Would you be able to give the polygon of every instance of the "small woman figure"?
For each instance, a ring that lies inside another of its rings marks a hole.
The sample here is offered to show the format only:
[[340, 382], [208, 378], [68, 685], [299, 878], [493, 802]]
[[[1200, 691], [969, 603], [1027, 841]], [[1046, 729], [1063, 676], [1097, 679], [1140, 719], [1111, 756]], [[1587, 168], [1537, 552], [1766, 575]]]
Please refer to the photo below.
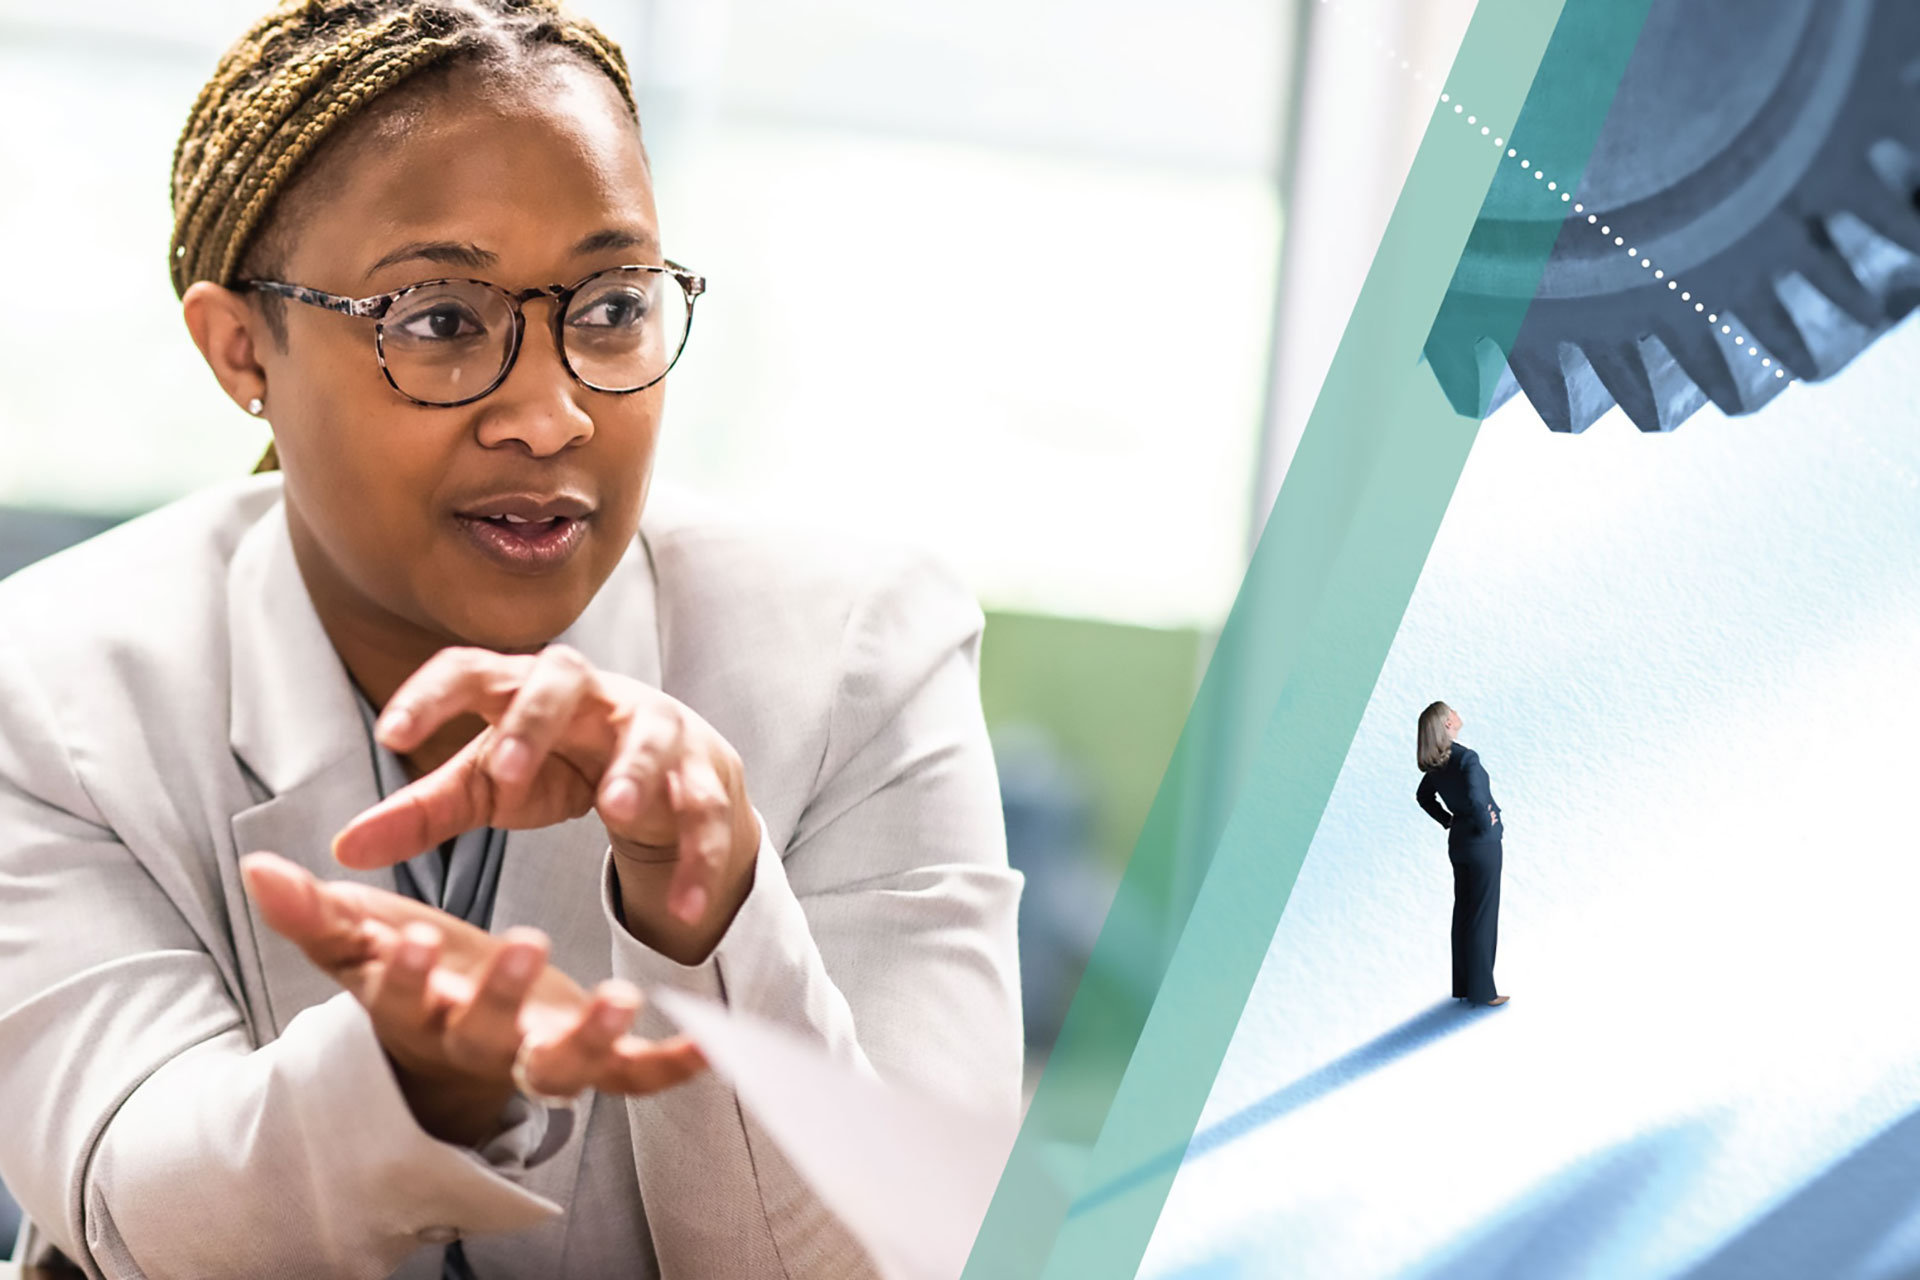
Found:
[[1502, 1006], [1510, 997], [1497, 994], [1493, 974], [1497, 935], [1503, 831], [1499, 808], [1491, 796], [1488, 776], [1476, 752], [1454, 741], [1463, 721], [1445, 702], [1434, 702], [1421, 713], [1418, 724], [1417, 757], [1423, 776], [1416, 795], [1420, 806], [1449, 832], [1448, 850], [1454, 873], [1454, 906], [1451, 931], [1453, 996], [1486, 1006]]

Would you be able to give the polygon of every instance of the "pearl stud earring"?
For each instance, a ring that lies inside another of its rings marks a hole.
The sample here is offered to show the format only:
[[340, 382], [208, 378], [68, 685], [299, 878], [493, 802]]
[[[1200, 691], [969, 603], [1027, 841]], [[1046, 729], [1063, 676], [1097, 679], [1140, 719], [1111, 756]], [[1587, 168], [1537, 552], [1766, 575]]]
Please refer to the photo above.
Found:
[[248, 401], [246, 408], [250, 414], [257, 417], [262, 415], [264, 410], [264, 401], [258, 397], [254, 397]]

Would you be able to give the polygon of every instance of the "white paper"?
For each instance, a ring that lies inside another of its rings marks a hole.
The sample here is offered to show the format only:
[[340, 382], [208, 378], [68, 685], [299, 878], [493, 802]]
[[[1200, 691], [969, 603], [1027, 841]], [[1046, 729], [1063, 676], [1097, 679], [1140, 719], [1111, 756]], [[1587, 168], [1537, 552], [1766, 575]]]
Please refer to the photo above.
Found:
[[1013, 1143], [1012, 1122], [986, 1119], [891, 1086], [831, 1059], [821, 1048], [776, 1025], [679, 992], [663, 989], [648, 994], [698, 1045], [714, 1070], [730, 1083], [745, 1106], [820, 1197], [866, 1249], [887, 1280], [953, 1280], [960, 1275]]

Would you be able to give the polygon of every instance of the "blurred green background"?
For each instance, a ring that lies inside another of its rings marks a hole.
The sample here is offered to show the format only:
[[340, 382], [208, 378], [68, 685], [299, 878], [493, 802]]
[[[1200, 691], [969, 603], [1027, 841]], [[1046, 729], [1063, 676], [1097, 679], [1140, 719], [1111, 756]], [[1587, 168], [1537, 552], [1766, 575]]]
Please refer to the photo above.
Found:
[[1024, 725], [1042, 731], [1061, 753], [1078, 764], [1090, 791], [1092, 835], [1096, 851], [1118, 868], [1133, 847], [1187, 714], [1209, 639], [1199, 629], [1153, 627], [1014, 612], [989, 611], [981, 662], [982, 701], [990, 728], [999, 736]]

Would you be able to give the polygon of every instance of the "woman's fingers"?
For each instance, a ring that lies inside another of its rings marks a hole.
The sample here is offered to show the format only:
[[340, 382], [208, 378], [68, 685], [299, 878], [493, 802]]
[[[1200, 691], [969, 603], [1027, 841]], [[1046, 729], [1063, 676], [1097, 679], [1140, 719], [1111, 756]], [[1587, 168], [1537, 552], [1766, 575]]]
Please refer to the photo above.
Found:
[[360, 896], [348, 885], [324, 884], [293, 862], [271, 853], [257, 852], [243, 856], [240, 861], [243, 882], [270, 927], [296, 944], [315, 965], [336, 976], [345, 967], [368, 960], [367, 916]]
[[556, 1039], [538, 1042], [526, 1052], [525, 1081], [540, 1093], [570, 1096], [597, 1084], [614, 1058], [614, 1046], [631, 1026], [640, 1005], [640, 992], [630, 984], [613, 978], [598, 986], [569, 1029]]
[[439, 924], [424, 918], [432, 909], [386, 895], [349, 882], [322, 882], [278, 855], [259, 853], [242, 858], [242, 877], [269, 925], [297, 943], [313, 962], [355, 991], [391, 1052], [403, 1048], [414, 1065], [440, 1063], [467, 1077], [499, 1079], [507, 1075], [524, 1035], [542, 1036], [528, 1053], [528, 1083], [541, 1092], [568, 1096], [589, 1087], [624, 1094], [651, 1093], [688, 1079], [706, 1066], [698, 1051], [682, 1037], [654, 1045], [629, 1034], [642, 1000], [636, 987], [619, 980], [604, 982], [589, 996], [547, 963], [549, 944], [538, 929], [515, 928], [492, 940], [450, 918]]
[[643, 1095], [658, 1092], [689, 1080], [708, 1068], [705, 1058], [685, 1035], [654, 1043], [626, 1032], [639, 1006], [639, 993], [618, 980], [603, 983], [574, 1029], [557, 1041], [539, 1045], [528, 1053], [527, 1083], [540, 1092], [568, 1096], [587, 1088], [622, 1095]]
[[495, 723], [496, 734], [484, 761], [484, 768], [501, 788], [517, 795], [569, 729], [581, 705], [595, 690], [596, 675], [592, 666], [578, 652], [565, 645], [550, 645], [536, 656], [508, 707]]
[[676, 705], [666, 705], [635, 716], [624, 732], [597, 788], [596, 805], [612, 833], [643, 845], [673, 845], [671, 821], [642, 821], [666, 800], [665, 779], [684, 754], [687, 736], [686, 719]]
[[439, 767], [356, 816], [333, 838], [332, 855], [344, 866], [367, 871], [405, 861], [460, 834], [488, 824], [494, 807], [493, 782], [477, 765], [487, 743], [484, 733]]
[[269, 926], [305, 949], [309, 942], [324, 940], [330, 932], [315, 879], [293, 863], [272, 853], [254, 852], [240, 858], [240, 867], [244, 884]]
[[449, 721], [462, 714], [477, 713], [491, 722], [506, 710], [533, 660], [525, 655], [509, 655], [478, 648], [454, 647], [439, 651], [409, 677], [388, 700], [376, 723], [376, 738], [391, 750], [405, 755]]
[[362, 1000], [376, 1026], [399, 1027], [408, 1026], [431, 1030], [439, 1012], [438, 1003], [430, 993], [429, 981], [442, 952], [440, 929], [421, 920], [403, 925], [383, 965]]
[[521, 1007], [547, 960], [548, 939], [537, 929], [517, 927], [502, 935], [501, 944], [475, 977], [472, 993], [449, 1017], [445, 1034], [446, 1057], [455, 1065], [477, 1074], [504, 1073], [512, 1063], [521, 1038], [519, 1023]]
[[668, 891], [667, 908], [683, 922], [691, 924], [702, 918], [721, 887], [733, 842], [733, 804], [724, 783], [706, 756], [692, 753], [683, 760], [679, 769], [668, 777], [668, 796], [679, 823], [678, 860]]
[[[611, 715], [583, 716], [581, 709], [600, 694], [598, 674], [578, 652], [557, 644], [532, 657], [458, 648], [439, 652], [391, 697], [376, 729], [381, 741], [391, 750], [405, 753], [457, 715], [479, 714], [490, 726], [438, 768], [357, 816], [334, 838], [333, 855], [345, 866], [369, 870], [402, 861], [466, 831], [483, 825], [543, 825], [578, 814], [599, 775], [591, 761], [612, 755], [618, 735]], [[542, 770], [563, 740], [568, 744], [570, 766], [557, 777]]]
[[616, 1044], [614, 1056], [605, 1075], [596, 1085], [601, 1091], [629, 1095], [643, 1095], [658, 1092], [689, 1080], [706, 1069], [708, 1064], [692, 1041], [683, 1036], [653, 1043], [629, 1035]]

